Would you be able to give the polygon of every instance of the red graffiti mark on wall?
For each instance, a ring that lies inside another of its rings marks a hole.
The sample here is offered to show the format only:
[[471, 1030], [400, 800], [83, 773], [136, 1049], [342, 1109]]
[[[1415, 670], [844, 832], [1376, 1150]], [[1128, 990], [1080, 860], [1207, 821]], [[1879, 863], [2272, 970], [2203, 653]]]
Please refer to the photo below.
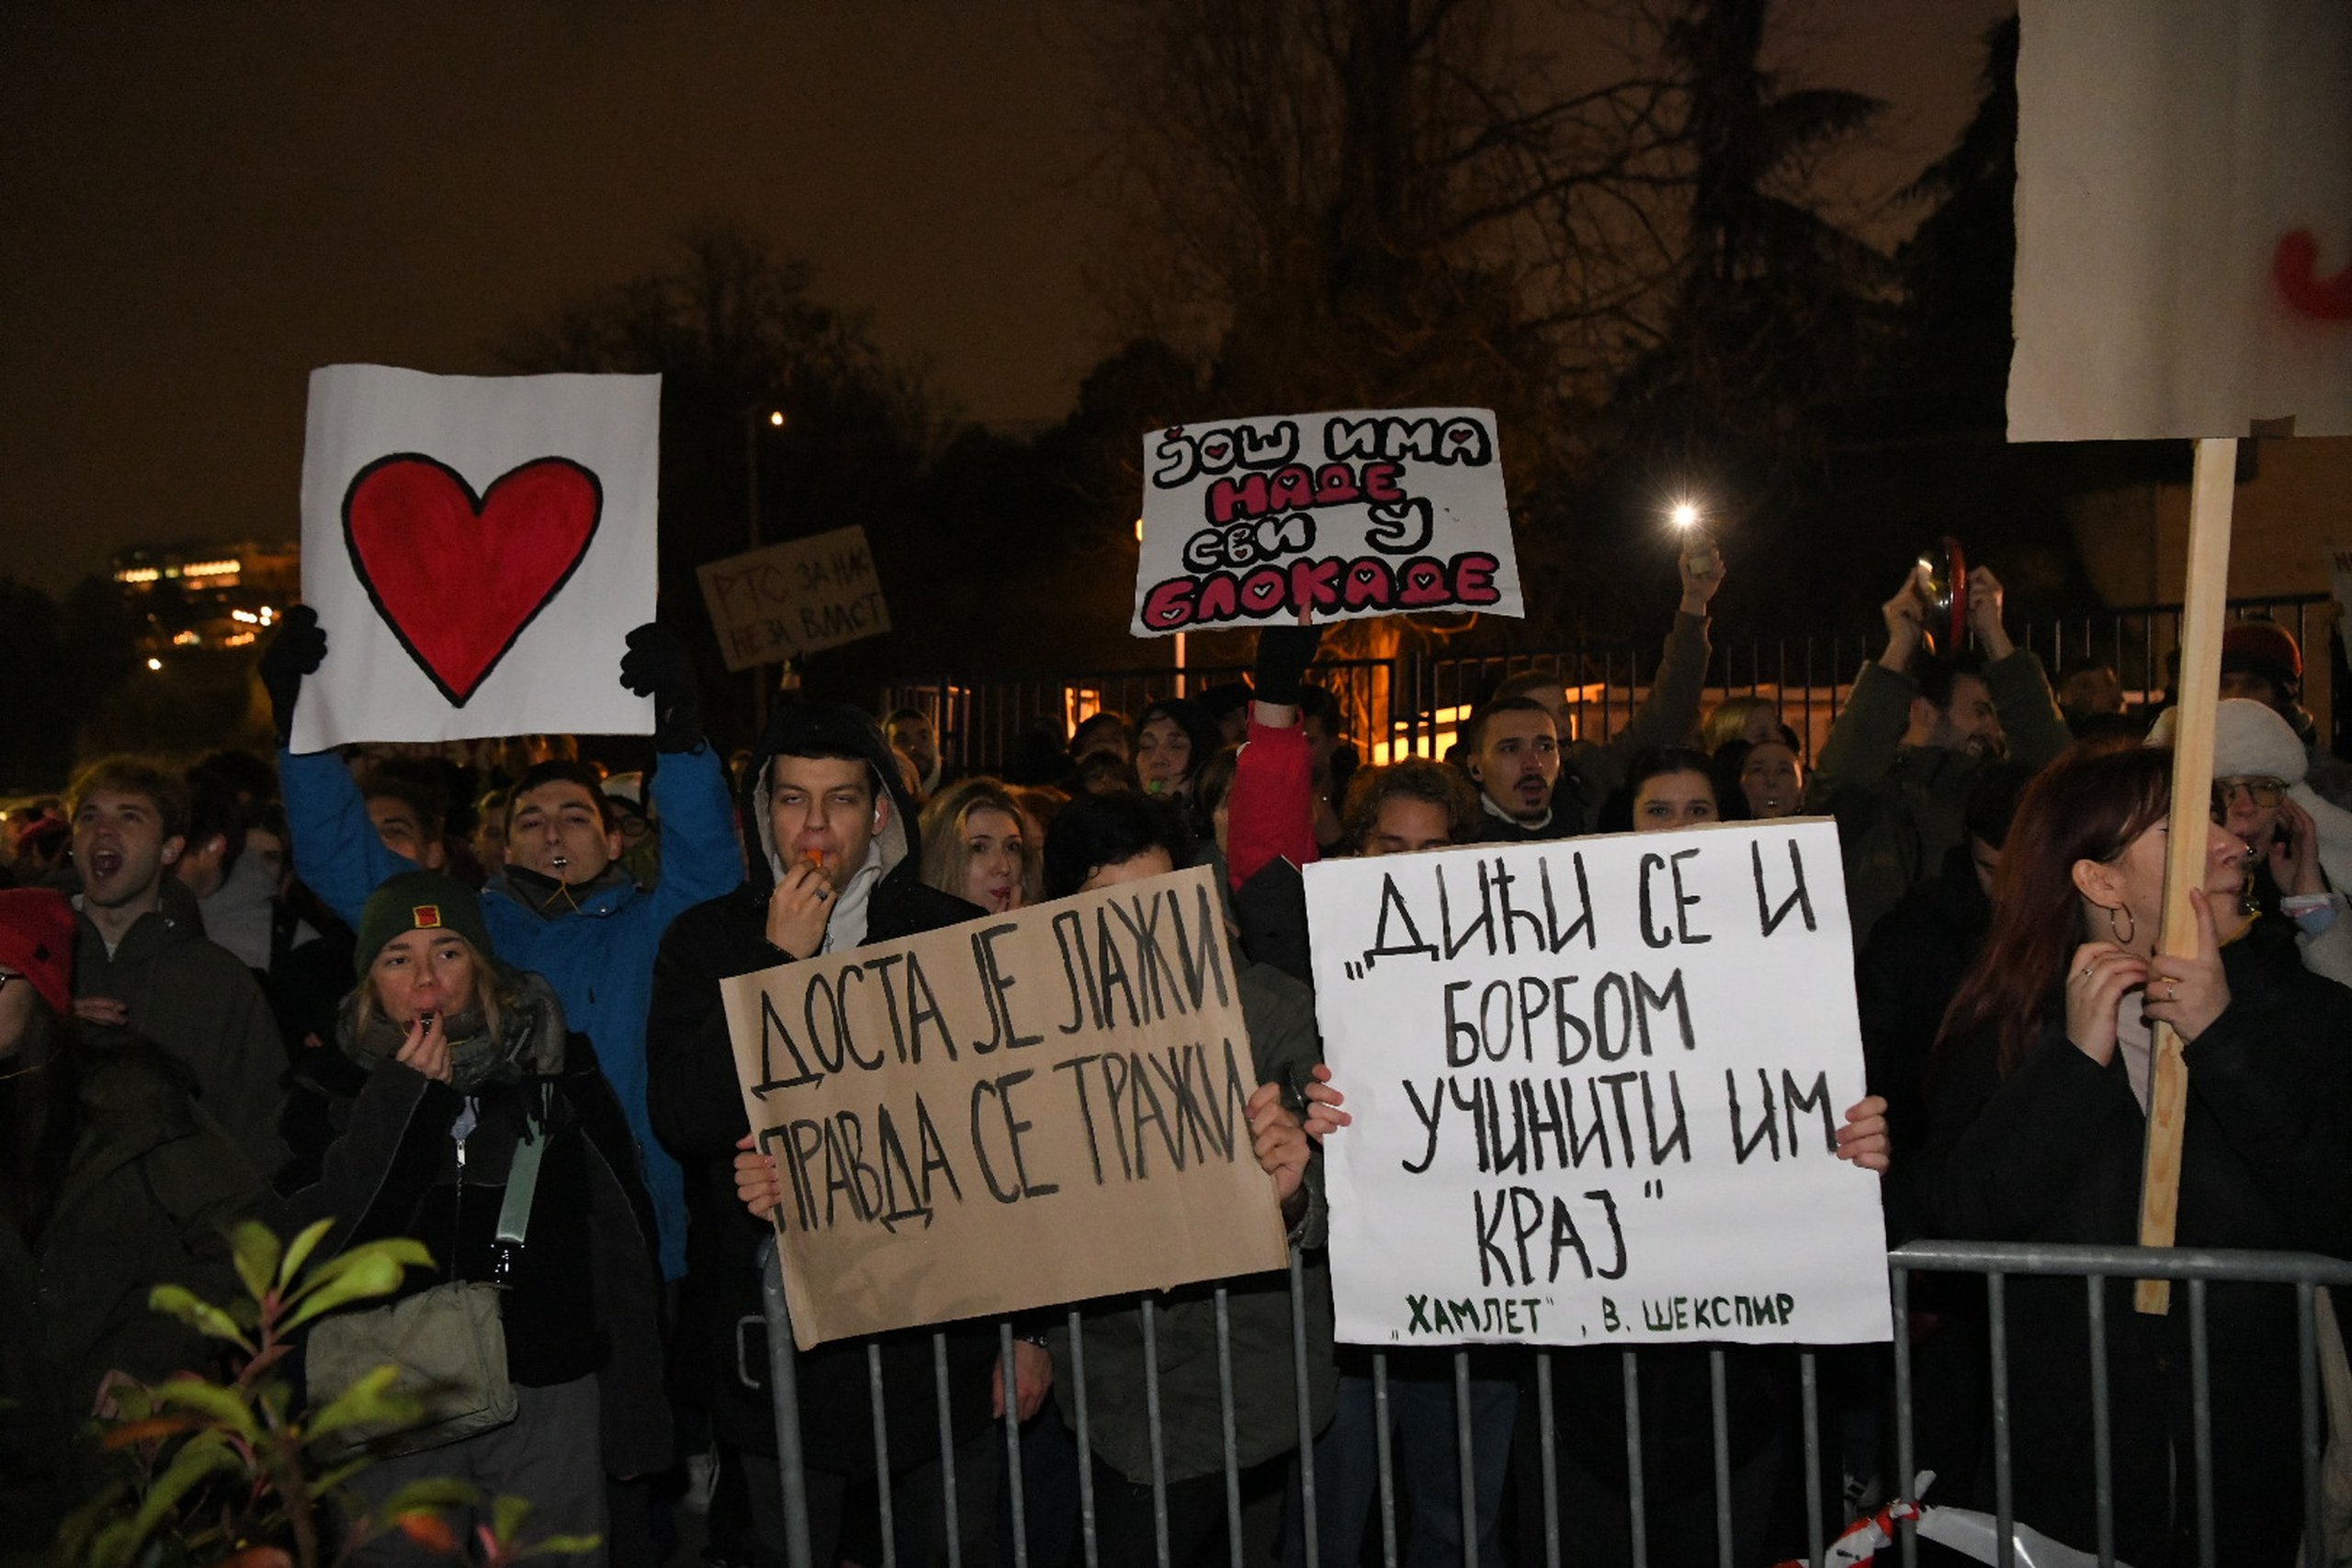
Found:
[[2352, 321], [2352, 262], [2330, 278], [2318, 276], [2319, 247], [2315, 235], [2309, 230], [2298, 230], [2280, 238], [2274, 254], [2273, 275], [2289, 305], [2298, 313], [2323, 321]]

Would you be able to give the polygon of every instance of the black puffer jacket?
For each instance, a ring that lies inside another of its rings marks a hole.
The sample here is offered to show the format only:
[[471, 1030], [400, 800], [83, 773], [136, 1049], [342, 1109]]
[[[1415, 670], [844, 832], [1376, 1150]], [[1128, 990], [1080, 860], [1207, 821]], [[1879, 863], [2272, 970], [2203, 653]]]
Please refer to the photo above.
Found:
[[[2311, 1251], [2352, 1258], [2352, 992], [2303, 968], [2290, 923], [2266, 919], [2222, 952], [2232, 999], [2219, 1019], [2185, 1049], [2189, 1088], [2179, 1184], [2177, 1246]], [[1932, 1134], [1917, 1177], [1939, 1234], [1952, 1238], [2126, 1245], [2136, 1239], [2145, 1122], [2120, 1053], [2101, 1067], [2067, 1041], [2063, 995], [2051, 998], [2042, 1037], [2004, 1079], [1991, 1038], [1961, 1043], [1933, 1088]], [[2290, 1287], [2214, 1283], [2209, 1296], [2216, 1524], [2233, 1563], [2291, 1562], [2301, 1514], [2294, 1293]], [[2128, 1279], [2107, 1287], [2118, 1556], [2146, 1568], [2194, 1560], [2189, 1315], [2183, 1292], [2165, 1317], [2133, 1312]], [[2093, 1446], [2088, 1327], [2080, 1280], [2016, 1278], [2007, 1286], [2017, 1517], [2080, 1549], [2096, 1545], [2087, 1460]]]
[[[916, 816], [880, 731], [862, 711], [847, 705], [809, 703], [784, 706], [769, 724], [740, 806], [751, 871], [744, 887], [681, 914], [661, 943], [648, 1026], [649, 1105], [657, 1134], [688, 1171], [688, 1288], [696, 1303], [680, 1337], [682, 1358], [702, 1354], [702, 1365], [683, 1369], [686, 1382], [708, 1392], [718, 1435], [754, 1452], [775, 1451], [756, 1255], [770, 1228], [751, 1216], [736, 1195], [731, 1167], [737, 1142], [750, 1131], [720, 998], [719, 981], [809, 955], [786, 953], [766, 940], [766, 906], [779, 874], [766, 795], [770, 764], [778, 754], [865, 756], [889, 804], [888, 820], [875, 837], [883, 870], [866, 899], [864, 944], [896, 940], [977, 918], [981, 910], [921, 882]], [[865, 1346], [861, 1338], [822, 1346], [799, 1357], [797, 1387], [806, 1450], [815, 1466], [854, 1476], [872, 1473], [874, 1454]], [[882, 1336], [888, 1434], [894, 1468], [920, 1463], [937, 1453], [938, 1434], [930, 1329]], [[995, 1340], [991, 1327], [964, 1327], [949, 1331], [951, 1398], [959, 1438], [987, 1422]]]
[[[612, 1475], [639, 1475], [665, 1470], [673, 1459], [672, 1424], [664, 1389], [653, 1222], [626, 1120], [584, 1035], [565, 1036], [560, 1071], [484, 1083], [470, 1097], [390, 1059], [368, 1070], [313, 1183], [283, 1201], [288, 1230], [330, 1215], [340, 1222], [320, 1254], [389, 1236], [423, 1240], [437, 1268], [409, 1271], [403, 1295], [448, 1280], [491, 1281], [494, 1238], [507, 1179], [533, 1104], [550, 1130], [519, 1266], [502, 1301], [510, 1375], [518, 1385], [547, 1386], [594, 1374], [598, 1378], [605, 1466]], [[561, 1014], [544, 981], [530, 976], [530, 1008], [546, 1028], [562, 1031]]]

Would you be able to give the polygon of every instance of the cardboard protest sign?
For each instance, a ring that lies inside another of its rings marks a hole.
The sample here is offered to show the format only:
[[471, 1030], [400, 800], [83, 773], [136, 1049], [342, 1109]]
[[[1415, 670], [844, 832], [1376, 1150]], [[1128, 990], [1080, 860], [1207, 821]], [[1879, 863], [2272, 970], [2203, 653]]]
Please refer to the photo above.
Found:
[[2352, 433], [2352, 10], [2340, 0], [2028, 0], [2021, 9], [2014, 355], [2007, 396], [2010, 440], [2244, 436], [2251, 421], [2295, 417], [2301, 435]]
[[697, 570], [700, 584], [729, 671], [740, 671], [835, 647], [891, 630], [887, 605], [862, 527], [851, 526], [707, 563]]
[[1145, 490], [1134, 633], [1141, 637], [1267, 623], [1316, 624], [1423, 610], [1479, 610], [1514, 617], [1523, 614], [1493, 413], [1458, 408], [1349, 412], [1238, 420], [1152, 432], [1144, 437]]
[[795, 1339], [803, 1347], [840, 1337], [1283, 1268], [1288, 1253], [1272, 1180], [1257, 1164], [1242, 1107], [1257, 1084], [1212, 872], [1196, 867], [897, 942], [877, 943], [726, 981], [722, 994], [750, 1121], [784, 1179], [777, 1221]]
[[292, 748], [308, 752], [355, 740], [428, 741], [532, 732], [647, 733], [652, 728], [651, 700], [630, 695], [616, 679], [628, 631], [654, 616], [659, 376], [441, 377], [374, 365], [323, 367], [311, 374], [302, 486], [302, 594], [330, 637], [328, 660], [306, 683], [293, 722]]
[[1891, 1314], [1877, 1178], [1834, 1156], [1835, 1131], [1865, 1091], [1838, 839], [1827, 820], [1789, 821], [1320, 863], [1306, 871], [1318, 1008], [1328, 1060], [1355, 1121], [1324, 1144], [1339, 1339], [1374, 1345], [1493, 1342], [1638, 1345], [1679, 1340], [1852, 1342], [1887, 1339]]

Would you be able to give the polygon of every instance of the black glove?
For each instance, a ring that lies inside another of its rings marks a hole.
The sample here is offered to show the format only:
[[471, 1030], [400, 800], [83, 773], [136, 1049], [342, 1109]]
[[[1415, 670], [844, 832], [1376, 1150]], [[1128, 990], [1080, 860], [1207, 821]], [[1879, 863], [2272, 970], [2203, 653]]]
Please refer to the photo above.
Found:
[[655, 708], [654, 741], [658, 751], [673, 753], [695, 750], [704, 740], [696, 677], [688, 650], [677, 634], [655, 623], [645, 623], [628, 633], [626, 652], [620, 665], [620, 682], [636, 696], [653, 696]]
[[1263, 627], [1259, 633], [1252, 678], [1253, 700], [1275, 705], [1296, 706], [1299, 702], [1306, 669], [1314, 661], [1323, 627], [1279, 625]]
[[303, 678], [319, 671], [327, 653], [327, 636], [319, 624], [315, 609], [300, 604], [287, 609], [279, 630], [259, 660], [258, 673], [270, 700], [277, 739], [282, 746], [289, 740], [293, 717]]

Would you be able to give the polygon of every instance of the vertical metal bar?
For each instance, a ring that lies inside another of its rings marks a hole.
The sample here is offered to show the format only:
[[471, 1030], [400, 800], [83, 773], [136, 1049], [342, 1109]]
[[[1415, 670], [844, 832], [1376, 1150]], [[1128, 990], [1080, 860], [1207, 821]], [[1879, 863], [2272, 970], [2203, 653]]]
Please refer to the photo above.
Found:
[[1647, 1568], [1645, 1491], [1642, 1456], [1639, 1377], [1635, 1351], [1623, 1351], [1623, 1368], [1628, 1470], [1629, 1539], [1633, 1568]]
[[1379, 1493], [1384, 1568], [1397, 1568], [1398, 1561], [1394, 1460], [1386, 1353], [1374, 1353], [1374, 1407], [1377, 1478]]
[[1725, 1352], [1719, 1348], [1709, 1351], [1710, 1396], [1718, 1568], [1733, 1568], [1732, 1509]]
[[1809, 1562], [1819, 1563], [1825, 1550], [1825, 1524], [1821, 1495], [1821, 1462], [1817, 1358], [1810, 1348], [1799, 1354], [1803, 1414], [1805, 1503]]
[[1561, 1568], [1561, 1528], [1555, 1407], [1553, 1351], [1545, 1350], [1536, 1353], [1539, 1438], [1542, 1471], [1541, 1487], [1545, 1546], [1545, 1568]]
[[2324, 1508], [2323, 1472], [2324, 1429], [2322, 1416], [2316, 1314], [2317, 1303], [2316, 1287], [2310, 1280], [2296, 1282], [2298, 1359], [2301, 1425], [2301, 1459], [2304, 1543], [2302, 1562], [2313, 1565], [2326, 1561]]
[[1320, 1562], [1317, 1483], [1314, 1449], [1315, 1430], [1311, 1398], [1303, 1253], [1295, 1247], [1290, 1251], [1288, 1274], [1293, 1336], [1293, 1365], [1302, 1514], [1304, 1561], [1310, 1565]]
[[[1900, 1261], [1893, 1263], [1891, 1280], [1893, 1334], [1895, 1371], [1896, 1472], [1891, 1491], [1896, 1499], [1914, 1498], [1916, 1466], [1913, 1371], [1909, 1331], [1908, 1291], [1909, 1270]], [[1915, 1521], [1905, 1517], [1897, 1527], [1904, 1568], [1917, 1568], [1917, 1543]]]
[[2110, 1395], [2105, 1308], [2105, 1278], [2097, 1275], [2086, 1277], [2086, 1315], [2090, 1349], [2094, 1455], [2094, 1481], [2096, 1544], [2101, 1568], [2114, 1568], [2113, 1491]]
[[1233, 1382], [1229, 1293], [1226, 1286], [1218, 1285], [1214, 1292], [1215, 1322], [1228, 1552], [1232, 1568], [1243, 1568], [1243, 1551], [1237, 1414]]
[[946, 1337], [943, 1330], [933, 1335], [934, 1392], [944, 1505], [946, 1560], [949, 1568], [961, 1568], [960, 1508], [952, 1415]]
[[1991, 1408], [1994, 1427], [1996, 1513], [1996, 1568], [2015, 1568], [2014, 1508], [2006, 1312], [2006, 1276], [1992, 1272], [1986, 1276], [1991, 1341]]
[[1082, 1552], [1085, 1568], [1100, 1568], [1097, 1516], [1086, 1386], [1083, 1326], [1080, 1313], [1073, 1307], [1068, 1314], [1070, 1356], [1070, 1386], [1074, 1391], [1075, 1438], [1080, 1496]]
[[1026, 1568], [1028, 1557], [1026, 1537], [1025, 1506], [1021, 1447], [1018, 1381], [1015, 1372], [1017, 1350], [1010, 1319], [1000, 1322], [1000, 1380], [1003, 1401], [1003, 1422], [1007, 1465], [1005, 1481], [1015, 1568]]
[[787, 1568], [815, 1568], [809, 1529], [808, 1503], [797, 1390], [797, 1353], [792, 1336], [776, 1239], [772, 1235], [760, 1243], [763, 1313], [769, 1353], [772, 1409], [777, 1444]]
[[878, 1342], [867, 1342], [870, 1411], [878, 1501], [877, 1505], [884, 1568], [896, 1568], [897, 1559], [894, 1513], [880, 1348]]
[[1460, 1523], [1463, 1568], [1478, 1568], [1479, 1523], [1476, 1498], [1476, 1459], [1474, 1443], [1469, 1350], [1458, 1348], [1453, 1354], [1453, 1374], [1457, 1450], [1458, 1517]]
[[1145, 1365], [1146, 1382], [1145, 1386], [1156, 1556], [1159, 1568], [1170, 1568], [1170, 1560], [1164, 1446], [1157, 1339], [1156, 1306], [1150, 1295], [1140, 1298], [1141, 1348]]
[[2216, 1568], [2216, 1530], [2212, 1514], [2213, 1504], [2210, 1348], [2207, 1337], [2207, 1281], [2195, 1278], [2188, 1281], [2191, 1365], [2192, 1446], [2200, 1568]]

